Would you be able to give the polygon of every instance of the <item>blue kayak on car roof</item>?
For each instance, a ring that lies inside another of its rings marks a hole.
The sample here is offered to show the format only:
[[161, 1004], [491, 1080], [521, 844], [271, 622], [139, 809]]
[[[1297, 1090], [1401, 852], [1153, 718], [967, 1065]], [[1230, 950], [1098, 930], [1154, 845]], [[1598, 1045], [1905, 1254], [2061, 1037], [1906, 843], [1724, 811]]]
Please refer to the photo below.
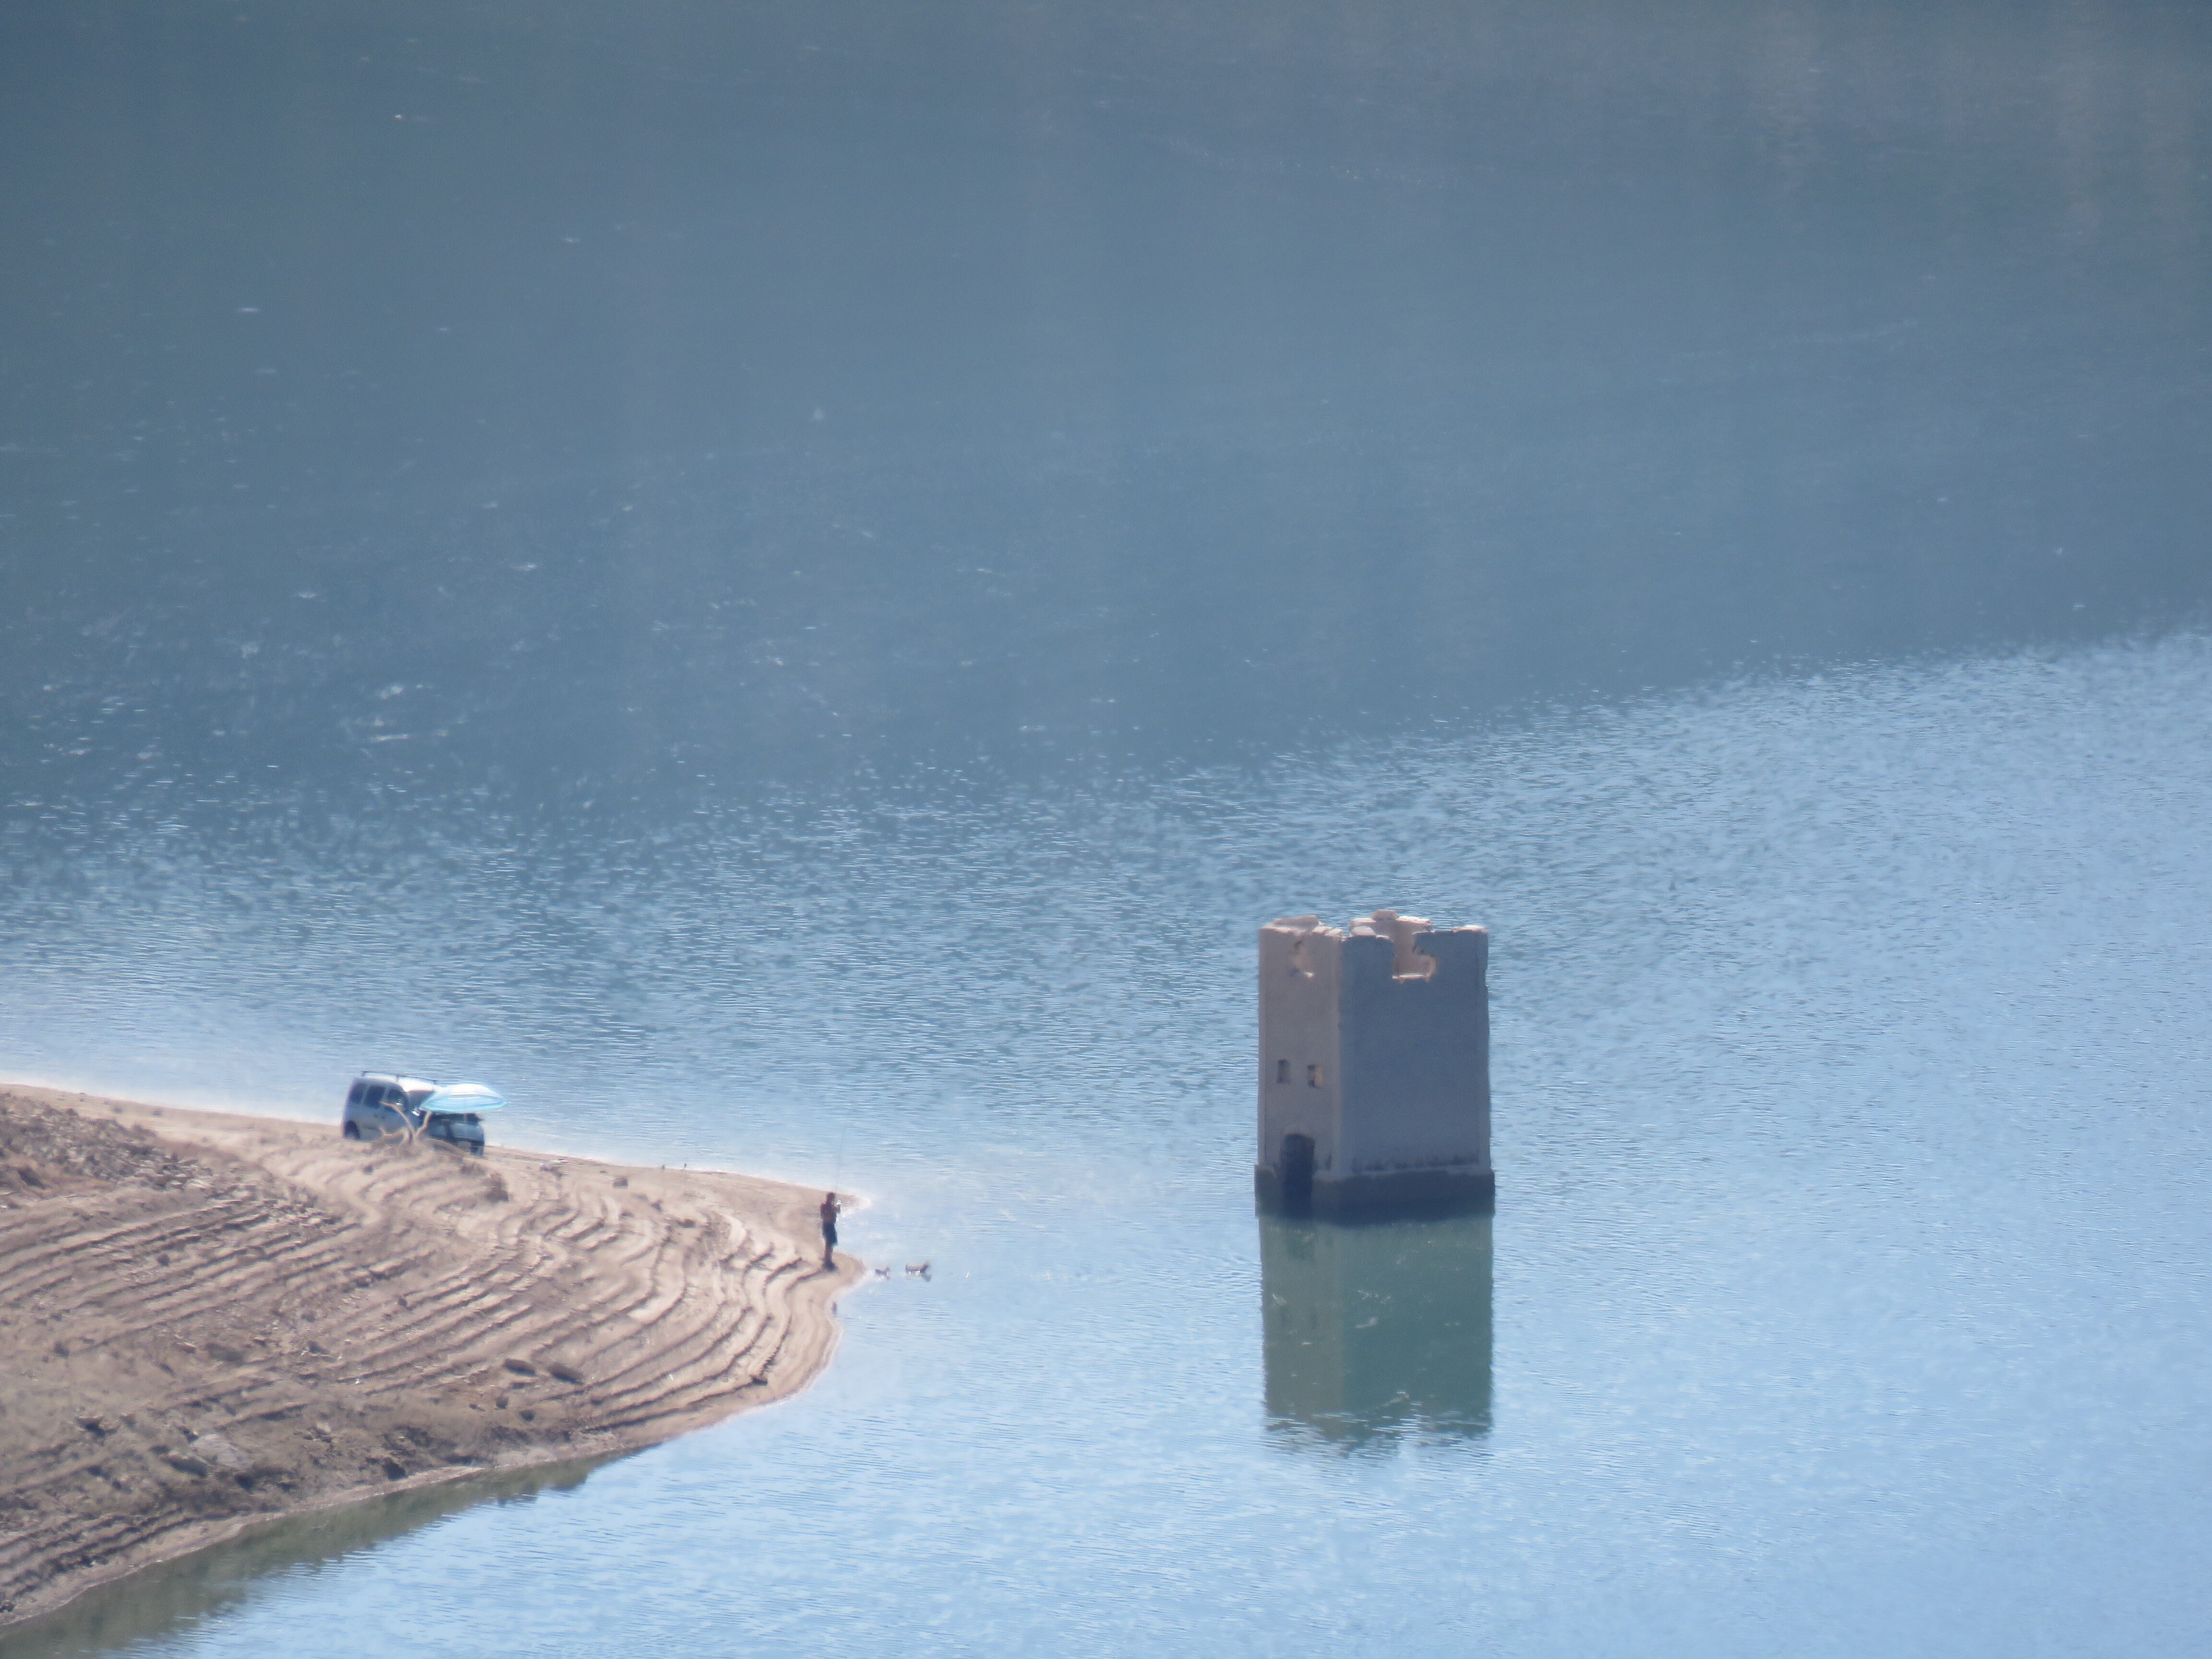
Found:
[[478, 1114], [503, 1109], [507, 1103], [504, 1097], [488, 1085], [471, 1081], [439, 1086], [421, 1103], [422, 1109], [431, 1112], [475, 1113]]

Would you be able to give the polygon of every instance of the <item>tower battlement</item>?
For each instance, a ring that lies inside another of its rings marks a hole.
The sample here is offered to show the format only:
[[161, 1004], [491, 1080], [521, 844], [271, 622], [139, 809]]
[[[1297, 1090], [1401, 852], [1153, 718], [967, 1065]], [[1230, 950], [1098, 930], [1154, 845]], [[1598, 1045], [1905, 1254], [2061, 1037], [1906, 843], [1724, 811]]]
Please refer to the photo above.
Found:
[[1493, 1191], [1489, 1132], [1487, 930], [1480, 927], [1436, 928], [1426, 920], [1382, 908], [1339, 930], [1310, 915], [1280, 919], [1260, 929], [1257, 1194], [1264, 1206], [1326, 1214], [1486, 1203]]

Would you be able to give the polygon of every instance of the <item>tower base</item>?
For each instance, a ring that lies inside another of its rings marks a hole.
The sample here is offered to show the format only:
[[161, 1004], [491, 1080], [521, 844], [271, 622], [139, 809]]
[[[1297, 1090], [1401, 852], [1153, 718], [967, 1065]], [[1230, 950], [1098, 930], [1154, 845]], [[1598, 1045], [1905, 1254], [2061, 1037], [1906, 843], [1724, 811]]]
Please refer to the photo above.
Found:
[[1255, 1190], [1258, 1206], [1271, 1212], [1331, 1218], [1382, 1218], [1396, 1216], [1493, 1210], [1495, 1200], [1495, 1170], [1416, 1170], [1357, 1175], [1340, 1179], [1315, 1176], [1307, 1193], [1287, 1190], [1279, 1171], [1262, 1165], [1255, 1168]]

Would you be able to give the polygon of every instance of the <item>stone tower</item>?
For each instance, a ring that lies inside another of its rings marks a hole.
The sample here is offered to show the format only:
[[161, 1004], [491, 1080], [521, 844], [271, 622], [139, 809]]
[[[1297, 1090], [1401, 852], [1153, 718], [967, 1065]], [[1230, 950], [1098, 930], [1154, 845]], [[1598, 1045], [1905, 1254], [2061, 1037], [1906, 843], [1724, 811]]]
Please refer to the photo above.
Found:
[[1384, 908], [1340, 932], [1310, 915], [1273, 921], [1260, 931], [1260, 1037], [1256, 1188], [1262, 1206], [1326, 1215], [1487, 1204], [1495, 1190], [1490, 1150], [1486, 929], [1475, 927], [1442, 929]]

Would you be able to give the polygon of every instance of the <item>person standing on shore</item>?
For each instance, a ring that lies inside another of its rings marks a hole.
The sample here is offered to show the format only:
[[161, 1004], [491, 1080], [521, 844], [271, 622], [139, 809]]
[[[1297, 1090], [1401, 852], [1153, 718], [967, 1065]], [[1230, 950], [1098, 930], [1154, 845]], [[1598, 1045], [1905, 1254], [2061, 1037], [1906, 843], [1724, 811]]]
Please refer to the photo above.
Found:
[[837, 1241], [836, 1222], [841, 1208], [836, 1194], [831, 1191], [824, 1194], [819, 1210], [823, 1242], [823, 1267], [828, 1268], [834, 1267], [834, 1252]]

